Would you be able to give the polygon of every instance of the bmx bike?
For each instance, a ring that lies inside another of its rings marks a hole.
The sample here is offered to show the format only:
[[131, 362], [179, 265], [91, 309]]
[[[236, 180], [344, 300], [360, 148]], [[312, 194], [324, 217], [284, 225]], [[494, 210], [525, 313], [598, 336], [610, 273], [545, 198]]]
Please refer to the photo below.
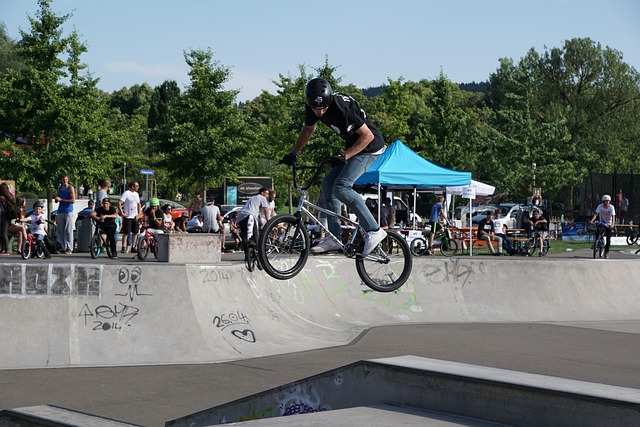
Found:
[[[445, 222], [439, 227], [439, 231], [436, 232], [434, 236], [434, 247], [437, 244], [442, 255], [447, 257], [451, 257], [457, 254], [458, 250], [458, 244], [454, 237], [449, 224]], [[411, 253], [416, 256], [420, 256], [426, 254], [428, 249], [428, 245], [426, 239], [422, 237], [417, 237], [412, 240], [410, 246]]]
[[112, 258], [114, 254], [112, 253], [111, 248], [107, 240], [105, 232], [101, 230], [97, 221], [93, 220], [93, 223], [95, 227], [94, 235], [92, 237], [90, 243], [90, 254], [92, 259], [97, 259], [103, 251], [106, 251], [108, 257]]
[[[326, 160], [315, 166], [292, 165], [293, 185], [301, 196], [295, 214], [281, 214], [271, 218], [264, 226], [259, 236], [258, 245], [258, 258], [265, 272], [275, 279], [286, 280], [295, 276], [305, 267], [310, 251], [310, 239], [306, 224], [313, 224], [318, 226], [324, 231], [325, 235], [339, 245], [344, 256], [355, 260], [356, 270], [362, 281], [373, 290], [381, 292], [395, 291], [407, 281], [412, 269], [412, 257], [409, 246], [404, 238], [395, 232], [387, 230], [387, 236], [368, 256], [362, 256], [366, 232], [358, 223], [308, 201], [308, 190], [317, 180], [322, 167], [329, 162]], [[344, 244], [340, 238], [334, 236], [310, 211], [325, 213], [328, 217], [333, 217], [353, 227], [354, 231]], [[313, 173], [306, 185], [297, 185], [297, 172], [301, 170], [309, 170]]]

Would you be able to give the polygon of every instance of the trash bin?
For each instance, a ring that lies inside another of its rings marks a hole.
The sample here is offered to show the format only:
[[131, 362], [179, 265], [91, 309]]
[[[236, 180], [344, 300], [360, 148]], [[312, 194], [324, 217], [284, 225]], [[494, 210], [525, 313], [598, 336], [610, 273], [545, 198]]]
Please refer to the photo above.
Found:
[[90, 252], [90, 247], [91, 239], [93, 235], [95, 230], [95, 226], [91, 218], [86, 218], [77, 222], [77, 252]]

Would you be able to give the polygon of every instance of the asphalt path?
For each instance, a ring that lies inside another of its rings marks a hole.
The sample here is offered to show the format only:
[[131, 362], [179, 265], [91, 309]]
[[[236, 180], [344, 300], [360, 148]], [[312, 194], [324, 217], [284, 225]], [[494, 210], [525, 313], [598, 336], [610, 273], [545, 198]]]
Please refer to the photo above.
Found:
[[[214, 364], [13, 370], [0, 370], [0, 410], [46, 404], [55, 405], [95, 415], [146, 426], [161, 426], [167, 421], [361, 360], [406, 355], [413, 355], [640, 389], [640, 360], [637, 356], [640, 345], [640, 320], [636, 322], [555, 324], [533, 323], [499, 323], [417, 324], [372, 328], [347, 345], [311, 351]], [[540, 258], [540, 262], [552, 262], [557, 258], [591, 258], [590, 250], [581, 250]], [[67, 255], [54, 255], [53, 261], [70, 262], [93, 262], [88, 253]], [[612, 249], [611, 259], [635, 257], [628, 249]], [[241, 262], [242, 254], [223, 254], [223, 261]], [[120, 255], [119, 263], [138, 262], [129, 254]], [[23, 261], [15, 256], [3, 256], [0, 263]], [[102, 262], [116, 262], [101, 257]]]

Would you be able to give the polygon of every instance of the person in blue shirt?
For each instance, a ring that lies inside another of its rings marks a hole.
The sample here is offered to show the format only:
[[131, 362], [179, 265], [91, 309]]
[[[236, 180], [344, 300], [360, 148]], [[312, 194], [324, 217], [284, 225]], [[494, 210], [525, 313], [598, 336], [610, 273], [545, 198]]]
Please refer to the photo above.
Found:
[[437, 203], [432, 206], [429, 219], [431, 227], [431, 230], [429, 242], [429, 254], [432, 255], [434, 254], [433, 249], [433, 243], [434, 239], [440, 220], [447, 221], [446, 212], [444, 206], [444, 196], [437, 196]]
[[69, 184], [69, 179], [67, 174], [62, 174], [60, 178], [61, 183], [57, 190], [57, 194], [55, 197], [55, 202], [59, 203], [56, 219], [57, 231], [57, 238], [65, 251], [66, 254], [72, 254], [74, 243], [73, 235], [74, 225], [74, 219], [73, 212], [76, 195], [74, 187]]

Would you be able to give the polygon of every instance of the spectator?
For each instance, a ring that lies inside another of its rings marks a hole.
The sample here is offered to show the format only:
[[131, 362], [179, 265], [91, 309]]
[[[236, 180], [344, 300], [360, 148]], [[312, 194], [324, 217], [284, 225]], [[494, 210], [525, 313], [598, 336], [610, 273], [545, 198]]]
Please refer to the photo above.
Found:
[[188, 211], [185, 211], [181, 214], [182, 215], [174, 220], [175, 227], [175, 231], [179, 233], [186, 233], [187, 231], [187, 226], [188, 218], [189, 216]]
[[223, 218], [218, 207], [215, 204], [215, 199], [212, 197], [210, 197], [209, 202], [202, 210], [202, 220], [203, 224], [202, 228], [204, 233], [218, 233], [222, 234], [223, 250], [224, 248], [224, 227], [222, 222]]
[[391, 198], [386, 196], [384, 203], [381, 207], [381, 219], [380, 224], [382, 228], [387, 229], [392, 228], [395, 224], [395, 214], [396, 216], [395, 210], [391, 202]]
[[0, 185], [0, 255], [10, 255], [9, 246], [9, 226], [16, 216], [18, 209], [15, 199], [9, 188], [8, 184], [3, 181]]
[[36, 236], [37, 240], [37, 246], [40, 247], [44, 254], [46, 259], [51, 258], [50, 253], [44, 242], [44, 239], [46, 235], [46, 228], [45, 230], [46, 220], [45, 216], [42, 212], [43, 206], [39, 200], [34, 203], [33, 208], [33, 213], [29, 216], [28, 220], [30, 224], [30, 229], [32, 234]]
[[56, 219], [57, 238], [66, 254], [72, 254], [74, 243], [73, 233], [74, 229], [74, 218], [73, 211], [76, 195], [74, 187], [69, 184], [69, 179], [67, 174], [63, 173], [60, 178], [61, 182], [58, 188], [55, 198], [55, 202], [59, 203]]
[[27, 238], [27, 233], [25, 227], [21, 223], [27, 221], [26, 216], [26, 198], [22, 196], [18, 196], [16, 199], [16, 205], [17, 209], [14, 223], [9, 224], [8, 232], [17, 236], [17, 245], [18, 251], [21, 251], [23, 243]]
[[[123, 193], [118, 203], [118, 208], [123, 214], [124, 218], [122, 230], [122, 247], [121, 252], [126, 253], [130, 252], [132, 246], [136, 246], [137, 235], [138, 229], [137, 220], [142, 217], [142, 209], [139, 195], [137, 191], [139, 187], [139, 183], [134, 181], [129, 184], [129, 189]], [[128, 239], [130, 234], [132, 235], [131, 242]]]
[[629, 200], [624, 195], [621, 188], [616, 196], [616, 208], [619, 215], [619, 222], [623, 224], [626, 222], [626, 218], [629, 205]]
[[201, 217], [201, 215], [196, 215], [189, 219], [186, 224], [188, 234], [189, 233], [202, 233], [203, 231], [203, 223]]
[[[483, 240], [487, 242], [487, 246], [489, 247], [491, 254], [496, 255], [504, 255], [502, 252], [502, 239], [495, 235], [495, 231], [493, 219], [493, 211], [488, 211], [486, 217], [479, 222], [477, 233], [477, 237], [479, 240]], [[495, 241], [497, 245], [497, 253], [495, 250], [491, 241]]]
[[118, 259], [117, 252], [116, 234], [117, 230], [116, 220], [118, 216], [116, 208], [112, 206], [108, 197], [97, 201], [101, 202], [99, 207], [88, 215], [95, 220], [102, 231], [106, 233], [108, 242], [111, 250], [111, 258]]
[[514, 255], [514, 250], [513, 245], [509, 238], [508, 239], [507, 230], [506, 219], [502, 218], [502, 210], [496, 207], [494, 221], [494, 232], [496, 236], [502, 239], [502, 244], [505, 251], [510, 255]]
[[203, 202], [200, 191], [197, 191], [191, 201], [189, 206], [191, 218], [196, 215], [200, 215], [202, 212], [202, 208]]
[[433, 205], [431, 210], [429, 219], [431, 227], [431, 231], [429, 239], [429, 254], [432, 255], [434, 254], [433, 249], [433, 243], [438, 226], [441, 221], [447, 221], [446, 212], [444, 206], [444, 197], [440, 195], [437, 198], [437, 202]]
[[97, 201], [98, 207], [101, 206], [103, 200], [109, 196], [109, 192], [111, 187], [111, 182], [108, 180], [104, 180], [100, 186], [99, 184], [99, 188], [96, 195], [96, 199]]
[[265, 224], [269, 219], [276, 215], [275, 206], [275, 202], [276, 194], [275, 190], [269, 190], [269, 197], [268, 195], [267, 199], [269, 202], [269, 216], [265, 218], [262, 212], [261, 213], [261, 224]]
[[525, 218], [522, 222], [529, 225], [535, 239], [539, 248], [539, 255], [540, 257], [544, 256], [544, 241], [548, 228], [548, 224], [546, 220], [539, 209], [534, 209], [530, 218]]
[[233, 212], [229, 221], [229, 229], [234, 241], [234, 250], [237, 251], [240, 249], [242, 239], [241, 238], [240, 230], [237, 224], [238, 211]]
[[167, 233], [174, 233], [175, 231], [175, 224], [172, 217], [171, 210], [172, 212], [172, 208], [170, 205], [166, 204], [162, 207], [163, 221], [163, 231]]

